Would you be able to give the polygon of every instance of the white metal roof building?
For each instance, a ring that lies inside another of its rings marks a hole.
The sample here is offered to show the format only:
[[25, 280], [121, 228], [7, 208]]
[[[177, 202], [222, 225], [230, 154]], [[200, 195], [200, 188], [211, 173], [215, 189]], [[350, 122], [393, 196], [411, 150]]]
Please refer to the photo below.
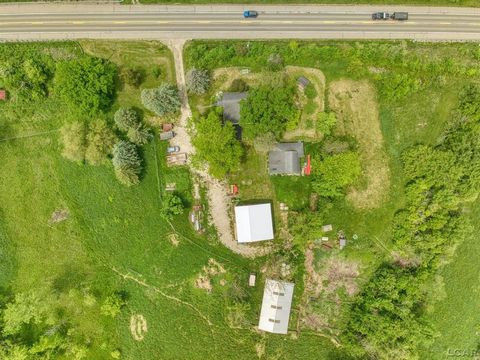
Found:
[[236, 235], [238, 243], [246, 243], [267, 240], [271, 240], [274, 238], [271, 206], [268, 202], [264, 204], [246, 205], [241, 205], [235, 206], [235, 215]]
[[259, 329], [268, 332], [280, 334], [287, 334], [288, 330], [288, 326], [292, 300], [293, 296], [294, 284], [286, 282], [267, 279], [265, 286], [259, 323]]

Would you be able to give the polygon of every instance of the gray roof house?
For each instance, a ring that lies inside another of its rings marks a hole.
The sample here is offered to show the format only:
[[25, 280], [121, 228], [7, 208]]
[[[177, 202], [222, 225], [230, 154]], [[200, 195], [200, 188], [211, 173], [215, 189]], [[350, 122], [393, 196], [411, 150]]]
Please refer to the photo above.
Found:
[[240, 101], [246, 98], [248, 94], [247, 92], [224, 92], [222, 97], [218, 102], [217, 100], [216, 106], [223, 107], [223, 116], [224, 120], [230, 121], [234, 124], [238, 124], [240, 119]]
[[300, 158], [304, 157], [304, 151], [303, 142], [296, 142], [292, 143], [277, 143], [273, 149], [269, 153], [268, 166], [270, 175], [301, 175], [301, 171]]

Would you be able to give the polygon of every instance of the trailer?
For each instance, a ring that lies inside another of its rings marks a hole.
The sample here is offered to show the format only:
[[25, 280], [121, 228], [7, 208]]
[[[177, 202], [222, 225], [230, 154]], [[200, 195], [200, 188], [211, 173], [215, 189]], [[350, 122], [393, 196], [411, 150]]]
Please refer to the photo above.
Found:
[[174, 137], [175, 135], [176, 134], [172, 131], [168, 131], [160, 133], [160, 140], [168, 140]]
[[174, 165], [185, 165], [187, 162], [187, 154], [185, 153], [175, 153], [167, 155], [167, 165], [171, 166]]
[[397, 20], [401, 21], [408, 20], [408, 12], [395, 12], [391, 15], [391, 19]]

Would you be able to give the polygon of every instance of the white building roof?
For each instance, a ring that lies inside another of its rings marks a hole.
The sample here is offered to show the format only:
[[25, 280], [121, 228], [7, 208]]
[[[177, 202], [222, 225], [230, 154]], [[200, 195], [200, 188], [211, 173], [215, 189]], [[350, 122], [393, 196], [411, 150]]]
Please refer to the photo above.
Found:
[[268, 332], [280, 334], [287, 334], [288, 330], [288, 326], [294, 287], [294, 283], [291, 283], [267, 279], [265, 286], [259, 323], [259, 329]]
[[246, 243], [258, 241], [269, 240], [274, 239], [273, 228], [271, 206], [269, 203], [264, 204], [246, 205], [235, 206], [235, 213], [236, 235], [238, 243]]

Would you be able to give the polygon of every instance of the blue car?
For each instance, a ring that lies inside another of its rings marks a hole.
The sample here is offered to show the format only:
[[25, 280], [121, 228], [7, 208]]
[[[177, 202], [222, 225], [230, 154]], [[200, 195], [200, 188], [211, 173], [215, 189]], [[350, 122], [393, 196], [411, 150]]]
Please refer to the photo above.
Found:
[[245, 18], [256, 18], [258, 16], [258, 12], [257, 11], [247, 10], [243, 12], [244, 19]]

